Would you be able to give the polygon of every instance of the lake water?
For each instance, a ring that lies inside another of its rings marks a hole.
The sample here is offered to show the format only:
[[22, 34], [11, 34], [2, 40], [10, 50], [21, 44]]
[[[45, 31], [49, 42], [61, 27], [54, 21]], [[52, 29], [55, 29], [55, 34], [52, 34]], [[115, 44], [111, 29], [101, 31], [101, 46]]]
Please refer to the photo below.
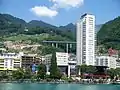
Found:
[[0, 90], [120, 90], [120, 85], [87, 85], [73, 84], [0, 84]]

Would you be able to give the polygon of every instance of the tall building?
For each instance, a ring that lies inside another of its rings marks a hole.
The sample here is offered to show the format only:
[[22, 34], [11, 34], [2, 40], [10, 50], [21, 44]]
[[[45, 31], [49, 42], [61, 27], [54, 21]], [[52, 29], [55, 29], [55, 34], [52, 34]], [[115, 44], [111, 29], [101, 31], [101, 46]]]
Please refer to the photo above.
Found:
[[77, 55], [77, 64], [79, 65], [83, 64], [90, 65], [95, 65], [95, 16], [90, 14], [86, 14], [82, 15], [80, 19], [77, 23], [77, 53], [76, 51]]

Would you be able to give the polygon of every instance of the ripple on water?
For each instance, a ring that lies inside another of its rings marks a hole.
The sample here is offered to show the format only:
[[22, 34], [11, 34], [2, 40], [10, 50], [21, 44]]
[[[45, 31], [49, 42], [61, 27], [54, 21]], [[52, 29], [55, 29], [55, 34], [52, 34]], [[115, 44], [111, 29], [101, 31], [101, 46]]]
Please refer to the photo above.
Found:
[[33, 84], [17, 84], [7, 83], [5, 84], [0, 84], [0, 90], [120, 90], [120, 85], [87, 85], [73, 84], [39, 84], [35, 83]]

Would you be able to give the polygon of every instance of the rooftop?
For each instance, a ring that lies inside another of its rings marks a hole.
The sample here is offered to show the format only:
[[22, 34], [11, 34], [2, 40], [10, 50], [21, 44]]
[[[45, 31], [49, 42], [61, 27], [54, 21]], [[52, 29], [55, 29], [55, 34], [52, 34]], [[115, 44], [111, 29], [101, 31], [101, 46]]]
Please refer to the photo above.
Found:
[[87, 15], [92, 15], [94, 14], [86, 13], [82, 15], [81, 18], [85, 17]]

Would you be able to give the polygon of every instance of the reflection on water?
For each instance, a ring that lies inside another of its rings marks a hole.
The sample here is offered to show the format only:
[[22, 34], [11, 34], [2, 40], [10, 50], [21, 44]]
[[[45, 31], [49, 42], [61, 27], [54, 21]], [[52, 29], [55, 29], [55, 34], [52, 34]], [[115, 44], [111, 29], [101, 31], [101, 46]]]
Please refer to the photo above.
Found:
[[32, 84], [13, 84], [9, 83], [7, 84], [0, 84], [0, 90], [120, 90], [120, 85], [87, 85], [73, 84], [34, 84], [36, 83]]

